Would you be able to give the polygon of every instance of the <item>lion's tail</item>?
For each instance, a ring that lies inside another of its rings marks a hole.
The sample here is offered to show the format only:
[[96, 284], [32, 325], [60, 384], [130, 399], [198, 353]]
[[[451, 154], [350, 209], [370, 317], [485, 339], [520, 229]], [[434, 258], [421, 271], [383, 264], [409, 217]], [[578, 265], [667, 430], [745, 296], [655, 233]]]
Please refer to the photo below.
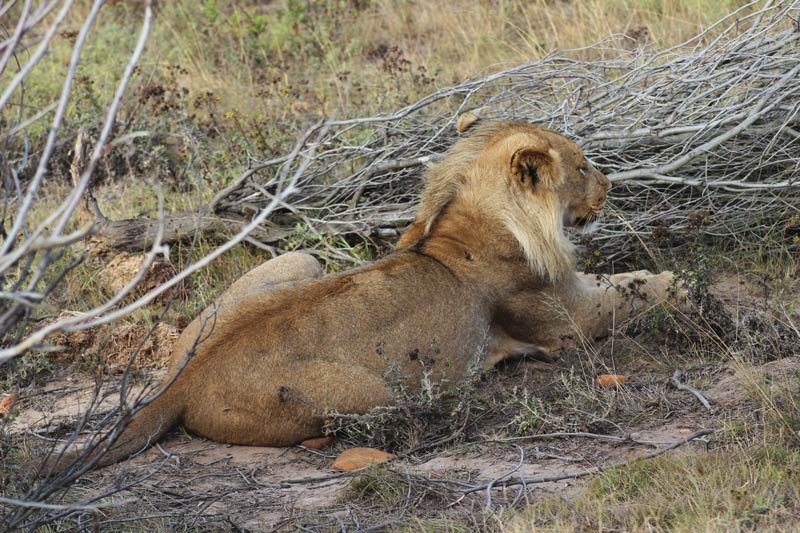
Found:
[[[155, 444], [162, 436], [179, 422], [183, 415], [185, 395], [181, 394], [179, 383], [173, 383], [167, 389], [136, 413], [114, 442], [109, 449], [105, 450], [105, 446], [102, 442], [80, 462], [90, 460], [99, 455], [94, 467], [106, 466], [123, 460]], [[48, 460], [47, 468], [55, 472], [59, 472], [69, 467], [81, 456], [87, 454], [83, 447], [71, 447], [53, 454], [52, 458]]]

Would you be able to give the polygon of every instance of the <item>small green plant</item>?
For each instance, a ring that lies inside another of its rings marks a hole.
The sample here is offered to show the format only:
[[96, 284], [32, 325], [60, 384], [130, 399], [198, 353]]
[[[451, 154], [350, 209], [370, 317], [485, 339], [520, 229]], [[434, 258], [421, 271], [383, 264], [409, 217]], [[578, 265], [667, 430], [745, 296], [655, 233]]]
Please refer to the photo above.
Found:
[[525, 435], [538, 433], [547, 422], [549, 415], [540, 397], [533, 395], [526, 387], [520, 391], [515, 389], [510, 396], [511, 400], [507, 405], [510, 411], [516, 413], [509, 426], [516, 435]]
[[408, 492], [408, 482], [403, 479], [380, 463], [369, 467], [365, 472], [361, 473], [350, 482], [347, 490], [342, 495], [341, 499], [345, 501], [355, 499], [377, 503], [386, 509], [396, 509], [400, 508]]

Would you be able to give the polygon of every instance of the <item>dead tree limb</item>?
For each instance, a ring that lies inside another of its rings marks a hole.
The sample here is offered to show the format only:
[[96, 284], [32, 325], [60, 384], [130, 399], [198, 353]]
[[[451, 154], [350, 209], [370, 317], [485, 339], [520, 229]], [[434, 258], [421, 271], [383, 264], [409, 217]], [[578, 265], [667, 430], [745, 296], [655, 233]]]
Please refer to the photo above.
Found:
[[670, 381], [675, 388], [679, 390], [684, 390], [693, 394], [702, 404], [707, 410], [711, 410], [711, 406], [709, 402], [699, 390], [687, 384], [685, 384], [680, 381], [683, 374], [680, 370], [676, 370], [671, 377]]

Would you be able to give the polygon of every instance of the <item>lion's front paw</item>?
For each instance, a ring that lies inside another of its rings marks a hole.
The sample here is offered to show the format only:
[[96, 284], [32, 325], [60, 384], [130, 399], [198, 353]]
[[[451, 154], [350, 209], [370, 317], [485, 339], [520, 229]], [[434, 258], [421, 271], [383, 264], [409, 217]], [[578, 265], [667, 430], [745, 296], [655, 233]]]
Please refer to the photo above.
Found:
[[690, 310], [692, 306], [690, 299], [690, 286], [684, 279], [676, 277], [671, 271], [670, 274], [670, 301], [674, 303], [680, 309], [686, 311]]
[[607, 278], [612, 284], [628, 286], [629, 282], [636, 280], [644, 280], [653, 276], [651, 272], [647, 270], [639, 270], [633, 271], [611, 275]]
[[647, 270], [638, 270], [609, 276], [610, 283], [624, 294], [655, 304], [669, 303], [683, 309], [688, 309], [690, 306], [688, 297], [689, 293], [686, 283], [671, 271], [663, 271], [657, 275]]
[[689, 299], [689, 288], [685, 281], [675, 276], [674, 272], [668, 271], [664, 271], [659, 274], [651, 276], [647, 281], [650, 286], [650, 290], [656, 298], [657, 302], [662, 303], [668, 302], [684, 310], [691, 307]]
[[665, 282], [668, 284], [672, 284], [675, 278], [675, 274], [671, 271], [663, 271], [660, 273], [651, 277], [657, 278], [661, 282]]

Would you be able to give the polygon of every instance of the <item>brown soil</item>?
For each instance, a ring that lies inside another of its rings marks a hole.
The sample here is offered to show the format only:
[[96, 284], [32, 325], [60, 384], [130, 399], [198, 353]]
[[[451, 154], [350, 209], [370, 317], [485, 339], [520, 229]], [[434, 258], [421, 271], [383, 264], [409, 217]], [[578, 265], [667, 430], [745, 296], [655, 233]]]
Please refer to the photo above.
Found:
[[122, 372], [130, 364], [133, 369], [155, 369], [164, 368], [168, 363], [173, 346], [180, 333], [175, 327], [160, 322], [153, 329], [144, 324], [122, 324], [111, 327], [105, 326], [96, 329], [60, 334], [54, 337], [53, 343], [61, 348], [56, 359], [62, 361], [81, 361], [85, 363], [100, 363], [107, 366], [112, 373]]

